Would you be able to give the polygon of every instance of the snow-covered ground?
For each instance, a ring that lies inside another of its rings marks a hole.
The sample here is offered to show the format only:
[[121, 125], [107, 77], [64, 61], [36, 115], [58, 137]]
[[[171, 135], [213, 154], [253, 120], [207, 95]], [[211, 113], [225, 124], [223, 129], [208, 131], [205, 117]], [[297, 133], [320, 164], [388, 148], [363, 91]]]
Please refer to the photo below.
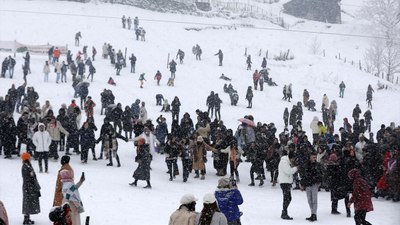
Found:
[[[368, 39], [343, 36], [309, 34], [266, 29], [243, 28], [229, 29], [221, 25], [252, 24], [258, 28], [280, 28], [265, 22], [249, 19], [229, 20], [172, 14], [163, 14], [120, 5], [90, 3], [86, 4], [45, 0], [40, 1], [0, 0], [0, 41], [16, 40], [26, 44], [51, 44], [68, 47], [75, 54], [83, 45], [96, 46], [99, 55], [94, 63], [97, 71], [88, 93], [98, 105], [95, 109], [96, 124], [100, 128], [103, 118], [100, 114], [100, 93], [104, 88], [111, 89], [116, 97], [116, 102], [121, 102], [123, 106], [130, 105], [138, 98], [145, 101], [149, 115], [153, 120], [160, 115], [160, 107], [155, 105], [155, 95], [161, 93], [171, 102], [174, 96], [178, 96], [182, 104], [180, 113], [189, 112], [195, 121], [194, 110], [199, 109], [205, 110], [206, 97], [212, 90], [218, 93], [223, 102], [221, 112], [225, 125], [235, 130], [238, 124], [237, 119], [249, 114], [253, 115], [255, 120], [267, 123], [274, 122], [279, 132], [283, 130], [282, 115], [285, 107], [291, 108], [294, 103], [302, 100], [302, 92], [306, 87], [320, 109], [322, 96], [326, 93], [330, 101], [335, 99], [338, 103], [338, 116], [335, 124], [336, 130], [341, 126], [343, 117], [351, 117], [352, 110], [357, 102], [365, 112], [367, 87], [370, 83], [375, 89], [372, 114], [373, 118], [372, 128], [375, 133], [381, 124], [400, 123], [399, 87], [382, 91], [376, 90], [377, 78], [335, 58], [338, 53], [356, 62], [363, 57], [363, 52], [369, 43]], [[79, 156], [73, 156], [71, 164], [78, 176], [83, 170], [86, 175], [86, 181], [80, 190], [86, 211], [82, 216], [91, 215], [91, 224], [101, 225], [110, 224], [167, 224], [170, 215], [179, 205], [179, 198], [186, 193], [192, 193], [201, 199], [204, 194], [215, 190], [217, 181], [210, 157], [208, 163], [206, 180], [189, 179], [188, 183], [183, 183], [181, 176], [172, 182], [168, 181], [164, 156], [155, 154], [151, 173], [153, 190], [142, 189], [143, 183], [134, 188], [128, 185], [136, 165], [134, 161], [135, 151], [132, 143], [120, 143], [119, 153], [123, 167], [105, 167], [106, 161], [91, 161], [86, 165], [80, 164]], [[300, 224], [310, 224], [304, 218], [310, 215], [305, 193], [293, 191], [293, 200], [289, 210], [294, 221], [283, 221], [279, 218], [282, 204], [280, 187], [273, 187], [268, 183], [263, 187], [249, 187], [249, 164], [243, 162], [240, 166], [241, 180], [239, 187], [246, 202], [240, 207], [243, 212], [242, 223], [252, 225], [293, 223]], [[0, 199], [6, 204], [11, 224], [22, 224], [22, 182], [20, 172], [20, 159], [8, 160], [0, 159]], [[71, 77], [68, 72], [69, 83], [55, 84], [55, 73], [51, 74], [49, 83], [43, 83], [42, 67], [48, 55], [31, 55], [32, 74], [28, 74], [28, 86], [34, 86], [40, 97], [39, 102], [49, 100], [56, 112], [62, 103], [69, 103], [73, 96]], [[254, 91], [253, 109], [246, 109], [245, 93], [248, 86], [252, 86], [252, 71], [246, 71], [244, 49], [252, 55], [253, 69], [260, 69], [262, 57], [257, 56], [261, 48], [263, 56], [268, 49], [269, 55], [268, 65], [273, 80], [278, 83], [278, 87], [264, 87], [264, 92]], [[115, 71], [108, 60], [100, 59], [101, 47], [106, 42], [112, 44], [115, 50], [128, 48], [128, 55], [133, 53], [138, 57], [136, 74], [130, 74], [128, 68], [123, 69], [120, 76], [115, 76]], [[42, 187], [41, 214], [31, 217], [39, 224], [49, 224], [48, 213], [52, 205], [56, 176], [60, 162], [50, 162], [49, 174], [37, 174]], [[344, 25], [333, 25], [329, 28], [324, 24], [308, 21], [298, 25], [295, 29], [325, 32], [368, 34], [368, 29], [352, 17], [347, 17]], [[367, 218], [373, 224], [398, 224], [400, 205], [380, 199], [373, 199], [375, 211], [368, 214]], [[354, 224], [353, 220], [342, 215], [334, 216], [330, 214], [329, 192], [319, 192], [318, 224]], [[121, 29], [121, 15], [138, 16], [147, 32], [145, 43], [134, 40], [134, 32]], [[170, 71], [166, 68], [168, 53], [174, 58], [179, 48], [186, 52], [184, 64], [177, 66], [175, 87], [166, 86]], [[9, 87], [14, 83], [18, 86], [23, 83], [21, 66], [23, 55], [18, 53], [14, 79], [2, 79], [0, 85], [1, 95], [5, 95]], [[225, 81], [218, 79], [222, 73], [231, 78], [234, 88], [238, 90], [240, 98], [238, 106], [230, 106], [229, 96], [222, 91]], [[293, 83], [293, 103], [281, 101], [283, 84]], [[294, 56], [294, 60], [283, 62], [274, 61], [271, 57], [288, 48]], [[304, 109], [303, 128], [309, 133], [309, 124], [314, 115], [322, 119], [321, 112], [310, 112]], [[326, 56], [310, 54], [310, 45], [316, 37], [321, 44], [321, 50], [325, 48]], [[198, 43], [203, 49], [202, 61], [196, 61], [190, 49]], [[345, 99], [338, 99], [338, 85], [343, 80], [346, 84]], [[215, 54], [220, 48], [224, 53], [224, 67], [219, 67]], [[82, 31], [81, 47], [74, 47], [74, 36], [77, 31]], [[143, 89], [139, 89], [138, 74], [145, 73], [147, 81]], [[214, 23], [222, 29], [205, 29], [201, 31], [188, 31], [184, 28], [208, 28]], [[153, 78], [158, 69], [163, 75], [160, 87]], [[110, 76], [117, 82], [116, 87], [105, 84]], [[0, 52], [0, 60], [4, 59], [9, 53]], [[170, 124], [171, 116], [161, 112]], [[339, 210], [344, 212], [344, 203], [340, 203]], [[197, 210], [201, 210], [202, 204], [197, 204]], [[37, 162], [33, 162], [35, 169], [38, 170]]]

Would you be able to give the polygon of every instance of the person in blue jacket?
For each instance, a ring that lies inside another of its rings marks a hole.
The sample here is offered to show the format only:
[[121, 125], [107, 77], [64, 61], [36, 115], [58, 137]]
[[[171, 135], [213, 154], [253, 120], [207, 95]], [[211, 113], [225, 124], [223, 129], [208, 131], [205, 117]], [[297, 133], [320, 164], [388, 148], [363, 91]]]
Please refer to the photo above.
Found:
[[218, 188], [215, 192], [215, 196], [220, 210], [226, 217], [229, 225], [241, 225], [240, 218], [242, 213], [240, 211], [238, 206], [243, 203], [243, 199], [241, 194], [239, 190], [237, 189], [235, 181], [228, 178], [221, 178], [218, 182]]

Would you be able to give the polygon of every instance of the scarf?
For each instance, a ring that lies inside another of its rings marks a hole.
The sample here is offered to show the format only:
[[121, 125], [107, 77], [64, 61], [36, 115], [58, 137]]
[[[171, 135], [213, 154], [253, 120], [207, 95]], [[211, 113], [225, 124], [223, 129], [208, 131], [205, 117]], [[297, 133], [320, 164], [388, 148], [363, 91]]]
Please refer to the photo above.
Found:
[[84, 211], [83, 203], [82, 203], [78, 189], [73, 182], [67, 181], [68, 182], [63, 182], [62, 188], [62, 192], [64, 199], [65, 199], [72, 203], [77, 208], [79, 213], [85, 212]]

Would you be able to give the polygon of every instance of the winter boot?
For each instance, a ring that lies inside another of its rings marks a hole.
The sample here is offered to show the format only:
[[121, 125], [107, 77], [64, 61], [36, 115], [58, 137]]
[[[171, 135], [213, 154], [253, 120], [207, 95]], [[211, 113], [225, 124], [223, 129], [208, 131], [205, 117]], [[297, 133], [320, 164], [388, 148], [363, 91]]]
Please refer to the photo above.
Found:
[[310, 218], [305, 218], [311, 222], [317, 221], [317, 218], [316, 214], [312, 214]]
[[293, 218], [288, 215], [286, 210], [282, 210], [281, 218], [285, 220], [293, 220]]
[[97, 159], [102, 160], [103, 158], [103, 154], [101, 153], [99, 158]]
[[195, 178], [199, 178], [199, 175], [197, 174], [193, 177]]
[[259, 187], [260, 185], [260, 187], [263, 186], [264, 182], [263, 179], [260, 179]]
[[331, 214], [337, 215], [341, 213], [337, 211], [338, 202], [336, 201], [332, 201]]
[[350, 218], [351, 216], [351, 212], [350, 208], [347, 208], [346, 206], [346, 217]]
[[120, 156], [116, 155], [117, 167], [121, 167], [121, 166], [120, 162], [119, 157]]
[[136, 180], [133, 182], [128, 184], [132, 186], [137, 186], [137, 180]]
[[113, 166], [112, 157], [110, 155], [109, 160], [109, 164], [106, 165], [108, 166]]
[[200, 180], [204, 180], [205, 179], [205, 175], [201, 175]]
[[151, 189], [152, 187], [149, 180], [147, 180], [147, 185], [143, 188], [147, 189]]

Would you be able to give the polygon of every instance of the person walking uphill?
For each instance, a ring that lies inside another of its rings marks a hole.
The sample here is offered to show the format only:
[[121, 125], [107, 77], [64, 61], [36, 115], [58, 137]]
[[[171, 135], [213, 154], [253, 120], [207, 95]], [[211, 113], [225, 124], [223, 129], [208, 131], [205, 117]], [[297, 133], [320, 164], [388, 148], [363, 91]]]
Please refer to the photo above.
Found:
[[367, 212], [373, 211], [373, 205], [371, 199], [371, 193], [369, 189], [369, 186], [367, 182], [361, 175], [361, 171], [357, 169], [353, 169], [349, 171], [348, 176], [352, 181], [353, 185], [353, 190], [348, 207], [350, 207], [354, 202], [355, 214], [354, 218], [356, 225], [371, 225], [365, 218]]
[[34, 220], [33, 222], [30, 218], [30, 214], [36, 214], [40, 213], [40, 203], [39, 199], [41, 196], [40, 190], [41, 188], [36, 177], [36, 175], [30, 161], [31, 154], [27, 153], [23, 153], [21, 156], [22, 162], [22, 171], [23, 187], [22, 185], [23, 193], [23, 200], [22, 213], [24, 214], [24, 218], [23, 225], [27, 225], [34, 224]]
[[215, 197], [217, 201], [219, 208], [226, 218], [228, 222], [228, 225], [240, 225], [241, 223], [240, 219], [241, 213], [238, 206], [243, 203], [243, 199], [241, 194], [239, 190], [229, 178], [221, 178], [218, 182], [217, 190], [215, 192]]
[[152, 156], [150, 152], [149, 144], [146, 144], [144, 138], [139, 138], [137, 141], [137, 155], [135, 158], [135, 162], [137, 162], [138, 166], [134, 172], [133, 176], [134, 180], [135, 181], [129, 184], [129, 185], [133, 186], [137, 186], [137, 181], [140, 180], [144, 180], [148, 183], [147, 184], [144, 188], [149, 189], [153, 188], [152, 187], [150, 183], [150, 175]]
[[309, 159], [304, 168], [300, 172], [301, 180], [300, 182], [302, 191], [306, 190], [307, 197], [311, 212], [311, 216], [305, 219], [311, 222], [317, 221], [317, 216], [316, 216], [318, 204], [318, 190], [323, 178], [322, 167], [317, 161], [317, 152], [312, 152]]
[[346, 87], [345, 83], [342, 81], [339, 86], [339, 97], [342, 98], [344, 97], [344, 91]]
[[194, 195], [190, 194], [186, 194], [182, 196], [180, 200], [180, 204], [181, 204], [177, 210], [171, 214], [168, 225], [198, 225], [195, 223], [196, 215], [195, 209], [196, 201], [198, 200]]
[[291, 164], [291, 160], [295, 158], [295, 153], [291, 151], [288, 153], [287, 151], [283, 151], [281, 159], [278, 166], [278, 181], [282, 190], [283, 194], [283, 208], [281, 216], [282, 219], [287, 220], [292, 220], [293, 218], [288, 215], [288, 211], [287, 210], [292, 198], [291, 197], [291, 189], [293, 181], [293, 174], [297, 172], [298, 168], [296, 167], [292, 167]]
[[253, 93], [252, 88], [250, 85], [247, 90], [246, 96], [246, 100], [248, 100], [248, 107], [246, 108], [252, 108], [252, 103]]

